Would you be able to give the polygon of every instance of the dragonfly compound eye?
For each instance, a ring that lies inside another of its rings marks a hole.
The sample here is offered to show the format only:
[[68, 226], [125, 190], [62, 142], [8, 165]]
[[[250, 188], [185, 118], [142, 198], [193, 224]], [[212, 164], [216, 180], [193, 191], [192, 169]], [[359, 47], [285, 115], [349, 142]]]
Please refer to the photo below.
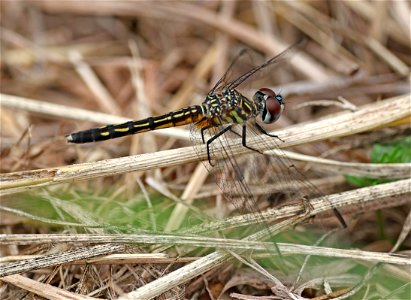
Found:
[[275, 92], [270, 89], [266, 88], [262, 88], [255, 94], [259, 94], [259, 97], [263, 96], [263, 107], [261, 115], [262, 121], [267, 124], [273, 123], [274, 122], [278, 120], [284, 108], [284, 103], [281, 95], [276, 95]]

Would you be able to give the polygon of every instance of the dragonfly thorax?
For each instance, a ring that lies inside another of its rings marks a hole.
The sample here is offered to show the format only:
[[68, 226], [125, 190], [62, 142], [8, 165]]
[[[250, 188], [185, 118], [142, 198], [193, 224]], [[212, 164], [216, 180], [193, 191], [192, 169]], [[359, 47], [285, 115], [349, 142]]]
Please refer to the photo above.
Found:
[[200, 122], [199, 126], [219, 126], [225, 124], [233, 124], [231, 123], [241, 124], [246, 122], [251, 119], [256, 117], [260, 112], [259, 107], [256, 102], [249, 99], [236, 90], [234, 89], [228, 89], [214, 94], [209, 94], [201, 106], [202, 113], [207, 121], [207, 125], [203, 122]]
[[285, 106], [285, 103], [281, 95], [276, 93], [270, 89], [266, 88], [261, 88], [254, 94], [253, 99], [259, 108], [260, 115], [263, 122], [267, 124], [270, 124], [278, 120]]

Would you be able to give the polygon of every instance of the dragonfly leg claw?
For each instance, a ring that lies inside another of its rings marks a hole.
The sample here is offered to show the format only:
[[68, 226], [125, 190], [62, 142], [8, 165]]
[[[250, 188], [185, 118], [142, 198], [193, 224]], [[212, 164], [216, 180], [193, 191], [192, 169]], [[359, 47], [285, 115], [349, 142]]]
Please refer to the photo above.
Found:
[[279, 137], [279, 136], [268, 133], [262, 126], [257, 123], [255, 123], [256, 128], [262, 133], [268, 136], [276, 138], [283, 142], [285, 142], [284, 140]]
[[255, 149], [251, 147], [246, 144], [246, 125], [243, 125], [242, 136], [242, 144], [244, 147], [259, 153], [261, 154], [265, 154], [263, 152], [257, 149]]

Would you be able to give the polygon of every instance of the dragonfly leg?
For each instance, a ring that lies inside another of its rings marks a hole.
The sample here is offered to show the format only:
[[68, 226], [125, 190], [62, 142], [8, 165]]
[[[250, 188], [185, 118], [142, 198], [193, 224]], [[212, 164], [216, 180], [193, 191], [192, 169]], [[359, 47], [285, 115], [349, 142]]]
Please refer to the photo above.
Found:
[[231, 127], [230, 132], [231, 132], [239, 137], [242, 137], [242, 135], [233, 130], [232, 129]]
[[[215, 166], [211, 163], [210, 148], [210, 146], [212, 142], [225, 133], [230, 130], [233, 126], [234, 125], [230, 125], [228, 126], [216, 134], [208, 140], [207, 140], [206, 144], [207, 150], [207, 154], [208, 160], [211, 166]], [[203, 131], [202, 129], [202, 133], [203, 135]], [[208, 129], [207, 127], [206, 129]]]
[[264, 153], [247, 145], [246, 142], [246, 125], [243, 125], [242, 134], [242, 144], [244, 147], [257, 152], [263, 154], [264, 154]]
[[348, 228], [348, 226], [344, 218], [340, 212], [337, 208], [333, 207], [333, 212], [334, 214], [337, 218], [341, 225], [344, 229], [347, 228]]
[[209, 126], [205, 127], [202, 127], [201, 130], [201, 135], [203, 144], [205, 144], [205, 140], [204, 135], [205, 130], [209, 129], [211, 127]]
[[256, 128], [262, 133], [268, 136], [276, 138], [283, 142], [285, 142], [284, 140], [279, 137], [279, 136], [268, 133], [262, 126], [257, 123], [255, 123]]

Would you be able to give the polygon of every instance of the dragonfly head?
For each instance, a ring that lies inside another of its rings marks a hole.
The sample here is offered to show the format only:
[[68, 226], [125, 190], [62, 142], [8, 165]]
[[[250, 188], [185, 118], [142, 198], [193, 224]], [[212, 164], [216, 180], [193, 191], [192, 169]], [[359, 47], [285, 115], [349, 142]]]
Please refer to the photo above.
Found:
[[270, 89], [266, 88], [261, 88], [254, 94], [253, 98], [256, 103], [260, 106], [260, 112], [262, 120], [265, 124], [270, 124], [278, 120], [285, 106], [285, 103], [281, 95], [276, 93]]

